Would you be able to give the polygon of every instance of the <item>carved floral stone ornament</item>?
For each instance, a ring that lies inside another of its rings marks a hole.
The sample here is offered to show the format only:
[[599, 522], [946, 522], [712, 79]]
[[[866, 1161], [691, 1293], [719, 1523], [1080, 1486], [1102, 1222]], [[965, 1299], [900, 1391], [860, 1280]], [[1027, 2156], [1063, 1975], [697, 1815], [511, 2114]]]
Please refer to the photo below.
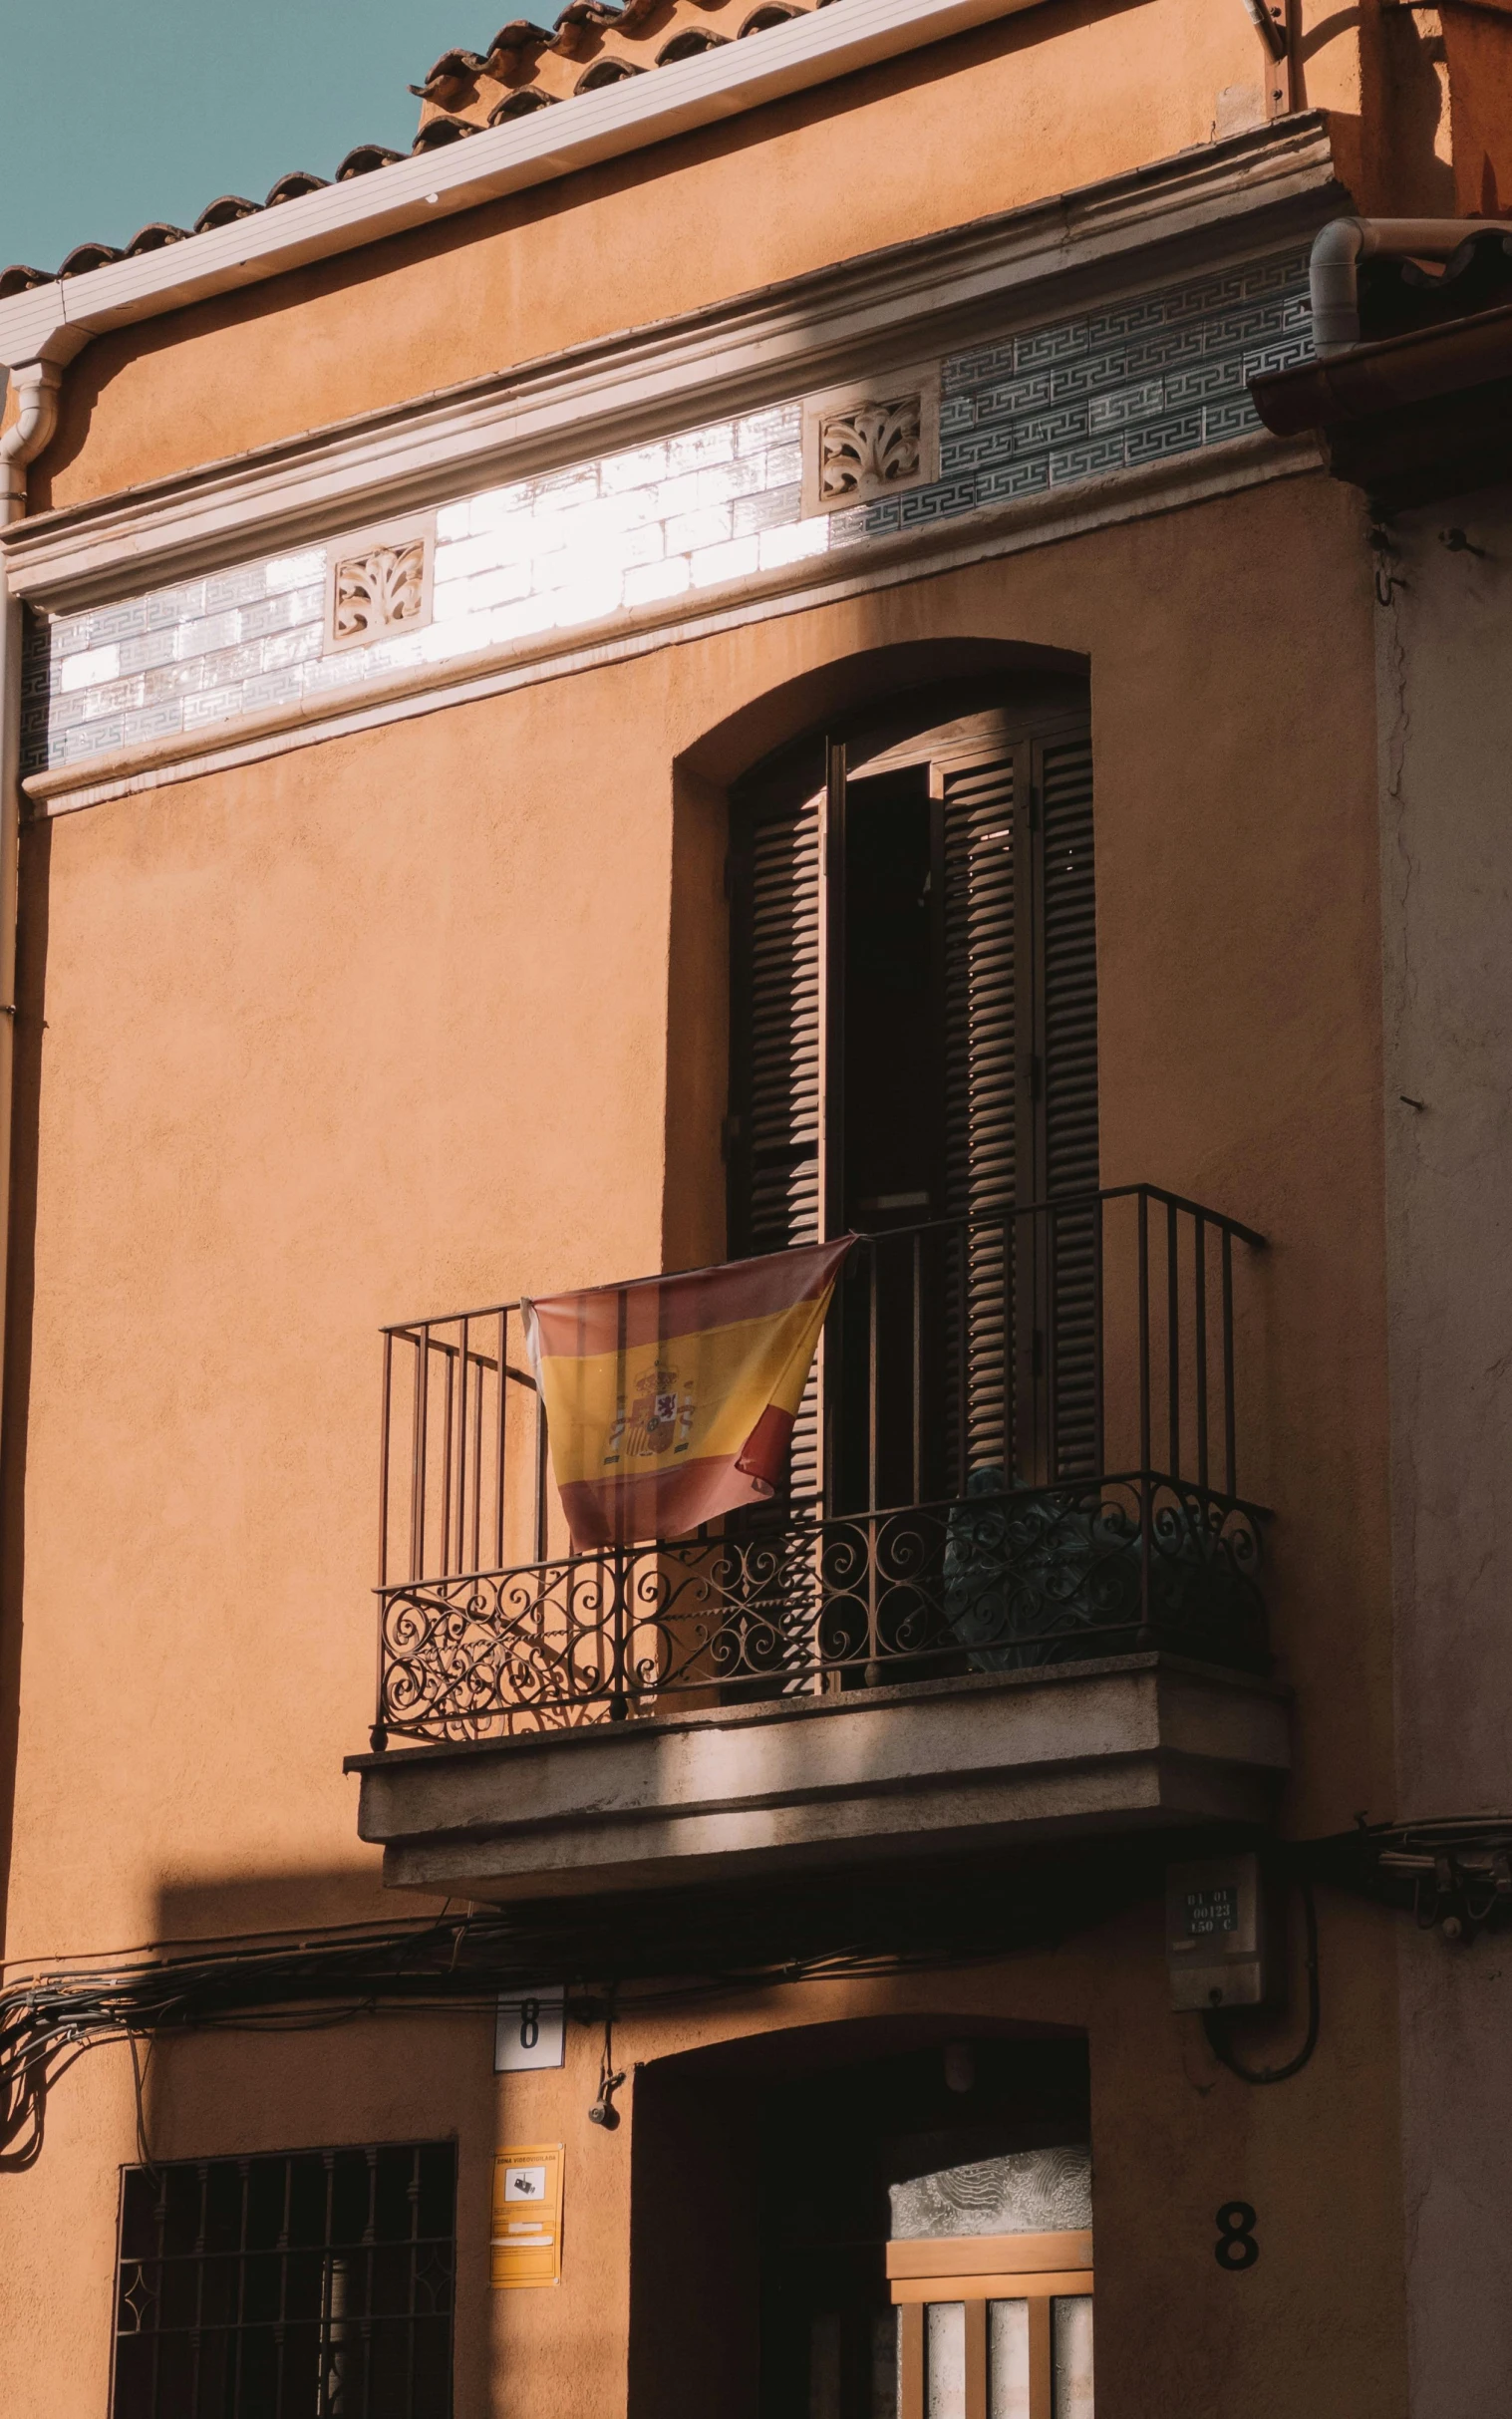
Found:
[[819, 473], [823, 500], [859, 500], [913, 480], [918, 475], [921, 409], [918, 394], [826, 416], [820, 423]]
[[412, 633], [426, 627], [431, 618], [435, 544], [434, 525], [430, 520], [360, 533], [334, 541], [328, 548], [326, 653]]
[[803, 406], [803, 514], [807, 516], [877, 501], [939, 476], [939, 364], [930, 364], [893, 373], [872, 382], [811, 398]]

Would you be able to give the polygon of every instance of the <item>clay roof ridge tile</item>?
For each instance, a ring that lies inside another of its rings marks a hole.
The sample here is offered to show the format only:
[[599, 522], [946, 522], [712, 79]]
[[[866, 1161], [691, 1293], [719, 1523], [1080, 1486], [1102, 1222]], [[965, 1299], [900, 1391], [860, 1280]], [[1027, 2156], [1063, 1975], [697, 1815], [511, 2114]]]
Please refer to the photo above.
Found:
[[56, 272], [43, 272], [23, 264], [15, 263], [0, 271], [0, 301], [44, 284], [56, 281]]
[[58, 278], [64, 279], [89, 272], [98, 267], [117, 262], [126, 257], [125, 249], [101, 242], [87, 240], [73, 248], [59, 267]]
[[197, 233], [232, 223], [258, 212], [264, 206], [241, 195], [227, 194], [218, 197], [206, 206], [195, 220], [192, 232]]
[[137, 231], [125, 248], [126, 256], [137, 257], [163, 248], [168, 244], [187, 239], [190, 231], [166, 221], [148, 222]]

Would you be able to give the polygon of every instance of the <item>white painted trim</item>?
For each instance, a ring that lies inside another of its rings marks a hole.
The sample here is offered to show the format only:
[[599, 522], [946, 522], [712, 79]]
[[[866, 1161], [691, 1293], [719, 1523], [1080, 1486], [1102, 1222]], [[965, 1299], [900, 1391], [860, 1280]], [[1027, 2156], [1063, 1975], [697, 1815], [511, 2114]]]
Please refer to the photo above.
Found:
[[33, 773], [22, 784], [36, 814], [52, 816], [261, 760], [283, 753], [641, 656], [671, 644], [686, 644], [763, 620], [847, 601], [861, 595], [1203, 502], [1271, 481], [1317, 471], [1324, 458], [1314, 439], [1280, 442], [1264, 433], [1007, 504], [973, 517], [969, 535], [958, 521], [816, 557], [743, 584], [731, 602], [711, 609], [705, 599], [685, 600], [587, 628], [481, 653], [463, 672], [441, 666], [402, 675], [343, 704], [325, 697], [244, 720], [221, 741], [207, 744], [204, 732], [146, 743], [82, 764]]
[[11, 594], [67, 611], [259, 553], [284, 549], [375, 519], [805, 393], [1086, 305], [1108, 290], [1157, 285], [1211, 259], [1237, 260], [1312, 235], [1339, 202], [1326, 121], [1315, 113], [944, 233], [896, 246], [648, 328], [622, 333], [438, 396], [430, 396], [112, 496], [34, 516], [0, 535]]
[[0, 361], [9, 366], [37, 360], [67, 363], [93, 338], [556, 179], [1040, 4], [1038, 0], [843, 0], [839, 7], [814, 10], [760, 35], [605, 88], [435, 151], [406, 159], [153, 252], [36, 288], [0, 304]]

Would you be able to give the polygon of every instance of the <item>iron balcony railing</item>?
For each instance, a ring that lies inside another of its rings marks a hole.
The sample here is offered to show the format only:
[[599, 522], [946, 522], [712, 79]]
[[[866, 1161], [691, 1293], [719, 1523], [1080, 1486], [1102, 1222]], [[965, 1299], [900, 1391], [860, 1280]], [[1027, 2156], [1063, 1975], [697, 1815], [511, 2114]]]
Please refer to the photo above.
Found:
[[1041, 1665], [1161, 1646], [1252, 1669], [1267, 1660], [1259, 1568], [1263, 1508], [1240, 1491], [1238, 1440], [1252, 1407], [1241, 1362], [1259, 1361], [1255, 1260], [1264, 1238], [1228, 1218], [1153, 1186], [1127, 1186], [860, 1236], [842, 1277], [795, 1436], [789, 1490], [770, 1505], [683, 1539], [574, 1554], [551, 1483], [545, 1421], [526, 1359], [517, 1303], [384, 1331], [376, 1750], [395, 1740], [461, 1740], [818, 1690]]

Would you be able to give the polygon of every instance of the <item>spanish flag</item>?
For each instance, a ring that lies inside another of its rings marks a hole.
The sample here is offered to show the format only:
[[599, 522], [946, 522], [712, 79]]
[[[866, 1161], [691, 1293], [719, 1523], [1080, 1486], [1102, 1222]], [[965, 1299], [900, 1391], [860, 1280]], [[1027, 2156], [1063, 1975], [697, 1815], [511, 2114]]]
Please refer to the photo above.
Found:
[[553, 1470], [575, 1548], [581, 1550], [684, 1535], [723, 1512], [769, 1498], [776, 1485], [836, 1278], [853, 1239], [846, 1238], [683, 1275], [648, 1279], [520, 1304], [526, 1341], [546, 1415]]

